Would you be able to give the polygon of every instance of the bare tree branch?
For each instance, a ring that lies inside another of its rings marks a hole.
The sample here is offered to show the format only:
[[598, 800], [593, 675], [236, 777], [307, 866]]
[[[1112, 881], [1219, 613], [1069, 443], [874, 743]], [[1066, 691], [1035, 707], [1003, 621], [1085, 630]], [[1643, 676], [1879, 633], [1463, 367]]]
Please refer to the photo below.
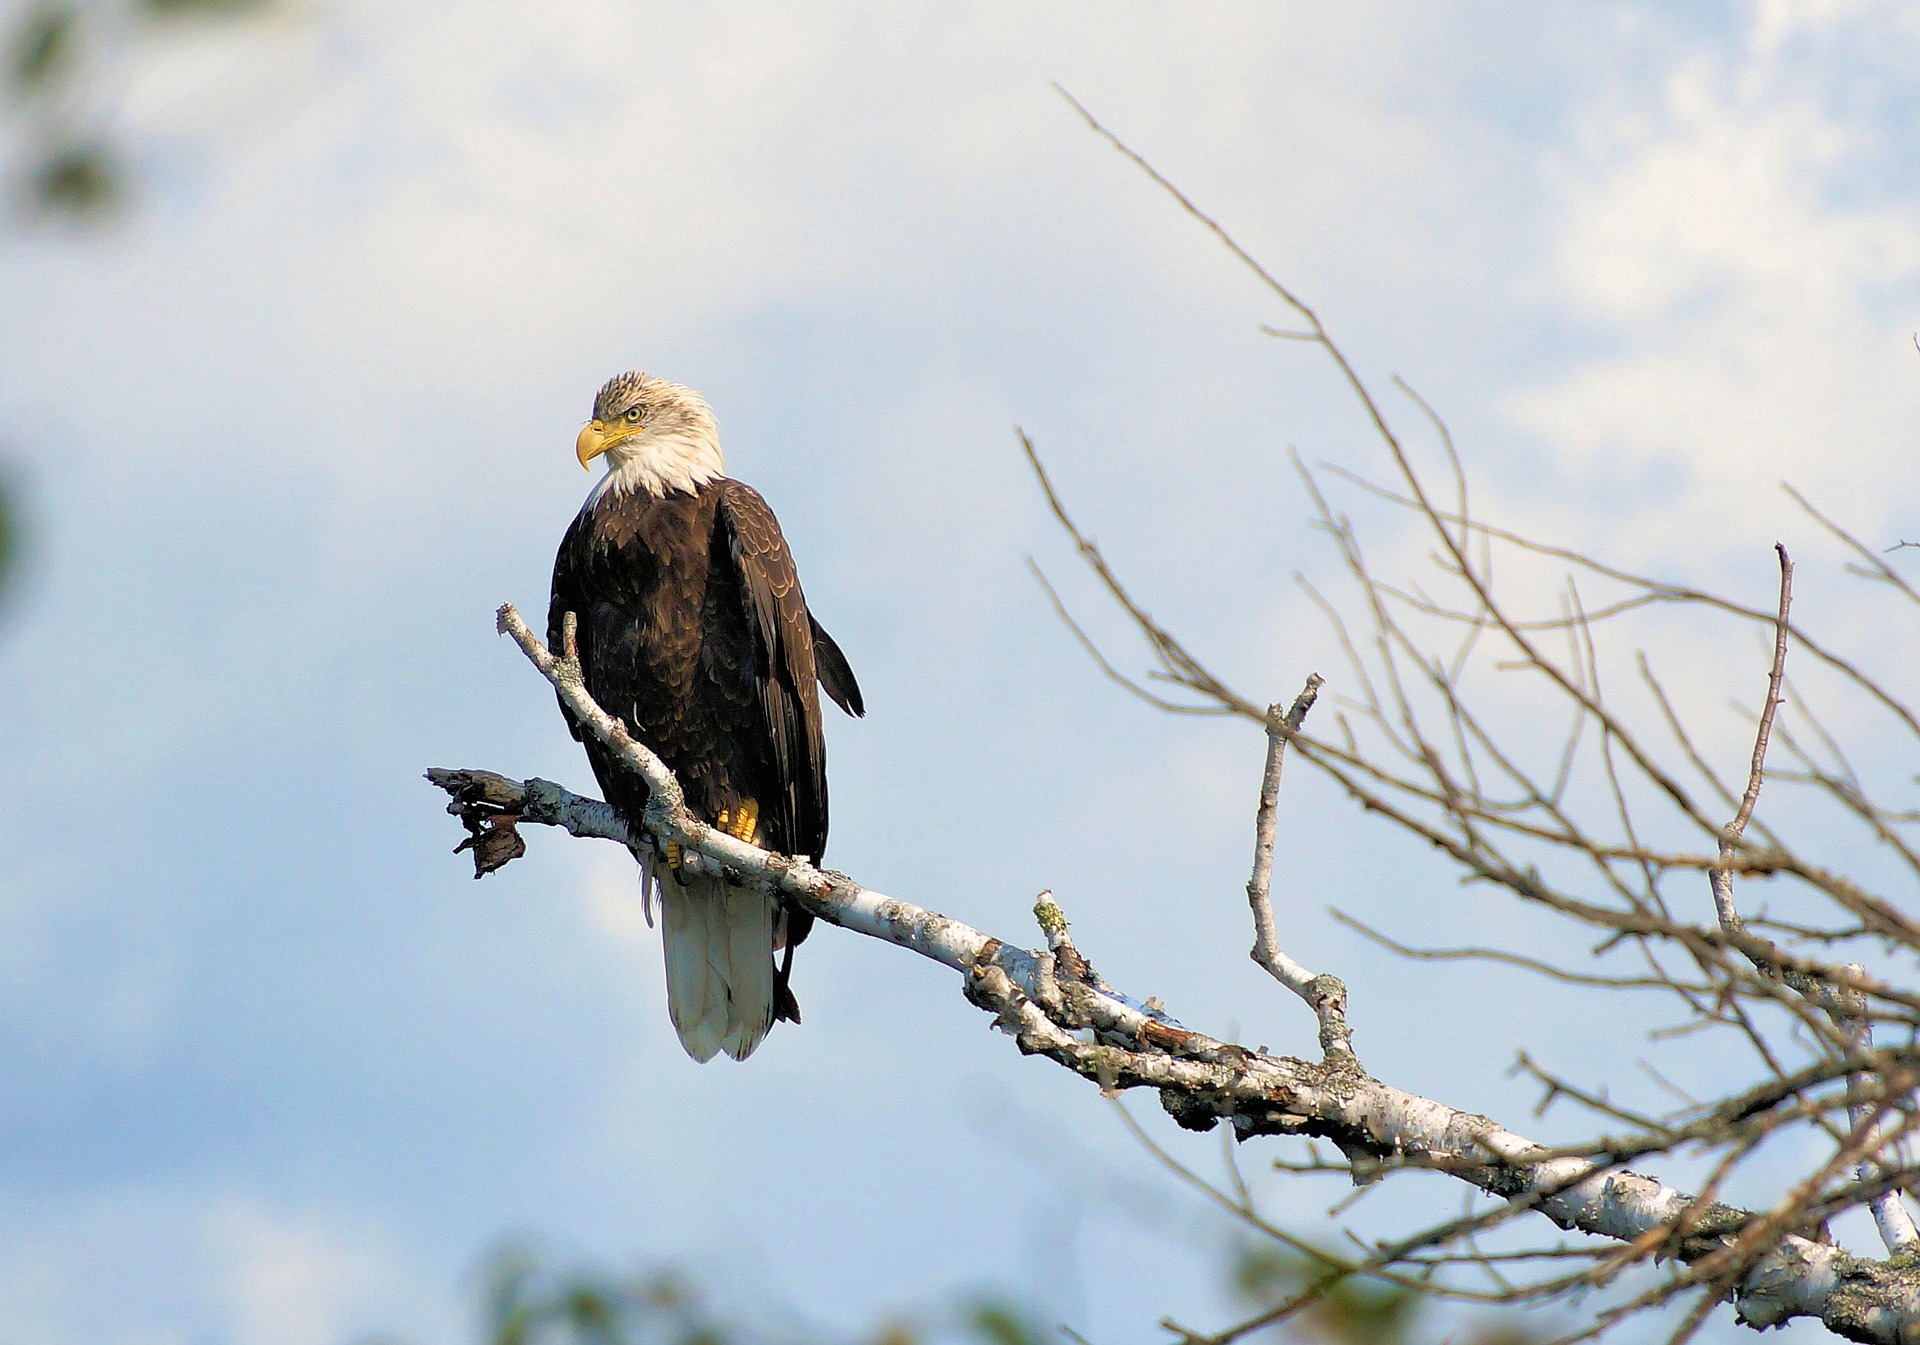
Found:
[[[576, 719], [650, 786], [650, 801], [639, 829], [782, 892], [825, 921], [917, 953], [962, 973], [967, 999], [992, 1015], [1025, 1053], [1049, 1057], [1109, 1092], [1149, 1086], [1179, 1125], [1204, 1131], [1226, 1121], [1237, 1138], [1275, 1134], [1321, 1136], [1380, 1165], [1409, 1164], [1443, 1172], [1503, 1199], [1507, 1217], [1535, 1211], [1558, 1225], [1637, 1246], [1665, 1245], [1684, 1262], [1728, 1267], [1741, 1320], [1760, 1327], [1811, 1315], [1852, 1340], [1896, 1342], [1920, 1332], [1920, 1275], [1894, 1262], [1873, 1262], [1794, 1234], [1769, 1235], [1763, 1248], [1741, 1241], [1756, 1216], [1716, 1203], [1705, 1206], [1649, 1177], [1623, 1169], [1630, 1156], [1663, 1147], [1664, 1139], [1622, 1144], [1602, 1156], [1579, 1158], [1558, 1154], [1479, 1116], [1392, 1087], [1366, 1074], [1348, 1052], [1328, 1051], [1318, 1063], [1248, 1050], [1187, 1029], [1106, 985], [1072, 945], [1057, 906], [1046, 897], [1035, 907], [1050, 944], [1043, 954], [988, 936], [948, 916], [863, 888], [851, 878], [740, 841], [690, 815], [672, 772], [587, 695], [577, 660], [547, 651], [509, 604], [500, 610], [500, 624], [553, 686]], [[519, 821], [562, 826], [574, 834], [634, 843], [633, 827], [605, 806], [542, 781], [518, 783], [488, 772], [435, 770], [429, 777], [453, 796], [448, 809], [482, 832], [511, 831]], [[1447, 1231], [1373, 1258], [1383, 1265], [1455, 1235]]]
[[[1781, 703], [1789, 639], [1793, 563], [1784, 545], [1775, 544], [1781, 570], [1775, 644], [1765, 703], [1759, 717], [1746, 787], [1736, 815], [1723, 832], [1720, 843], [1720, 864], [1708, 871], [1717, 917], [1723, 929], [1734, 938], [1748, 933], [1734, 899], [1732, 861], [1759, 799], [1765, 775], [1765, 760], [1776, 713]], [[1865, 1014], [1864, 998], [1856, 991], [1780, 966], [1760, 940], [1742, 941], [1739, 946], [1763, 973], [1778, 976], [1826, 1010], [1856, 1054], [1867, 1054], [1872, 1048], [1872, 1026]], [[1897, 1189], [1884, 1192], [1869, 1202], [1877, 1228], [1887, 1251], [1897, 1253], [1920, 1247], [1920, 1230]], [[1848, 1145], [1855, 1153], [1857, 1175], [1862, 1182], [1871, 1182], [1881, 1170], [1875, 1158], [1894, 1144], [1879, 1134], [1878, 1112], [1861, 1100], [1848, 1108], [1857, 1135]], [[1852, 1086], [1856, 1093], [1870, 1084], [1867, 1075], [1855, 1075]], [[1833, 532], [1841, 531], [1815, 513], [1796, 493], [1795, 499]], [[1894, 1148], [1895, 1166], [1904, 1166], [1901, 1155]]]
[[1313, 673], [1290, 708], [1283, 713], [1278, 703], [1268, 708], [1266, 724], [1268, 749], [1257, 811], [1255, 858], [1247, 892], [1255, 928], [1255, 941], [1249, 956], [1272, 976], [1309, 1005], [1319, 1022], [1321, 1048], [1326, 1054], [1352, 1056], [1351, 1033], [1346, 1020], [1346, 987], [1336, 976], [1313, 973], [1286, 954], [1279, 946], [1270, 895], [1279, 790], [1287, 740], [1300, 730], [1325, 680]]
[[[1618, 1162], [1688, 1146], [1712, 1160], [1707, 1187], [1672, 1221], [1631, 1241], [1583, 1282], [1595, 1286], [1652, 1257], [1671, 1256], [1710, 1227], [1717, 1192], [1776, 1135], [1832, 1147], [1786, 1183], [1768, 1213], [1752, 1217], [1712, 1261], [1679, 1253], [1684, 1269], [1654, 1289], [1606, 1310], [1583, 1339], [1678, 1294], [1698, 1295], [1676, 1334], [1683, 1339], [1785, 1239], [1852, 1208], [1871, 1208], [1897, 1270], [1920, 1245], [1900, 1194], [1914, 1178], [1901, 1144], [1916, 1121], [1908, 1048], [1875, 1048], [1873, 1039], [1911, 1041], [1920, 1028], [1920, 994], [1903, 979], [1920, 947], [1911, 903], [1870, 890], [1854, 873], [1816, 860], [1754, 816], [1790, 640], [1827, 670], [1838, 690], [1894, 717], [1896, 751], [1920, 737], [1920, 718], [1855, 660], [1790, 620], [1790, 571], [1774, 612], [1640, 573], [1473, 518], [1465, 472], [1444, 421], [1407, 383], [1396, 379], [1433, 432], [1453, 476], [1452, 505], [1442, 505], [1376, 397], [1315, 312], [1183, 192], [1077, 102], [1092, 127], [1254, 273], [1291, 315], [1269, 333], [1319, 348], [1346, 383], [1391, 466], [1392, 489], [1340, 466], [1328, 472], [1404, 510], [1435, 544], [1425, 561], [1439, 579], [1389, 580], [1373, 570], [1354, 526], [1294, 456], [1323, 532], [1332, 540], [1357, 598], [1345, 610], [1309, 584], [1348, 661], [1349, 681], [1330, 733], [1289, 732], [1284, 740], [1370, 812], [1431, 845], [1461, 871], [1600, 936], [1593, 953], [1626, 950], [1646, 965], [1645, 976], [1592, 975], [1507, 949], [1463, 949], [1456, 955], [1510, 962], [1581, 984], [1666, 990], [1686, 1015], [1654, 1038], [1731, 1031], [1751, 1052], [1762, 1079], [1743, 1093], [1689, 1104], [1679, 1117], [1624, 1142], [1601, 1138], [1555, 1155]], [[1600, 637], [1674, 608], [1773, 636], [1774, 658], [1747, 779], [1739, 799], [1722, 781], [1642, 652], [1640, 674], [1657, 714], [1690, 765], [1736, 815], [1729, 827], [1714, 822], [1619, 701], [1603, 691]], [[1272, 725], [1276, 714], [1230, 688], [1144, 607], [1068, 513], [1029, 440], [1022, 442], [1052, 510], [1096, 578], [1152, 650], [1163, 703]], [[1782, 782], [1820, 790], [1917, 875], [1920, 849], [1902, 829], [1920, 823], [1920, 811], [1878, 802], [1809, 707], [1805, 716], [1834, 765], [1815, 760], [1781, 735], [1805, 769]], [[1557, 614], [1513, 610], [1494, 589], [1494, 558], [1564, 562], [1603, 591], [1591, 604], [1568, 575]], [[1734, 874], [1789, 880], [1791, 908], [1742, 921], [1731, 900]], [[1707, 871], [1716, 902], [1711, 923], [1678, 919], [1662, 886], [1676, 871]], [[1853, 553], [1848, 570], [1912, 598], [1915, 591], [1851, 535], [1795, 495], [1804, 512]], [[1540, 713], [1570, 711], [1550, 761], [1541, 763]], [[1617, 1120], [1639, 1114], [1569, 1085], [1559, 1089]], [[1865, 942], [1879, 946], [1878, 971], [1832, 953]], [[1526, 719], [1513, 717], [1512, 673], [1530, 674]], [[1822, 944], [1820, 957], [1784, 947], [1754, 929]], [[1440, 1235], [1459, 1240], [1473, 1263], [1473, 1218]], [[1798, 904], [1809, 897], [1834, 909], [1810, 919]], [[1130, 674], [1094, 646], [1103, 667], [1123, 682]]]

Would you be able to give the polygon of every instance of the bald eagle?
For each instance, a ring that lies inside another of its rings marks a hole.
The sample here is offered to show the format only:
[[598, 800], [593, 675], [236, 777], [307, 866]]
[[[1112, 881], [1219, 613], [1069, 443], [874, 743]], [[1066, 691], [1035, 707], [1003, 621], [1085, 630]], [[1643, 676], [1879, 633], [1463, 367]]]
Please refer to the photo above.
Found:
[[[703, 397], [688, 388], [633, 370], [603, 385], [575, 445], [582, 468], [601, 456], [608, 466], [561, 541], [553, 575], [548, 642], [557, 648], [565, 613], [574, 612], [584, 683], [592, 698], [675, 771], [692, 812], [742, 840], [819, 863], [829, 827], [820, 687], [851, 716], [864, 715], [862, 695], [846, 658], [808, 610], [790, 552], [772, 510], [753, 488], [727, 477], [714, 417]], [[660, 895], [670, 1016], [686, 1052], [702, 1063], [720, 1051], [745, 1060], [778, 1019], [800, 1020], [789, 981], [794, 948], [810, 931], [811, 915], [758, 888], [743, 885], [700, 857], [646, 843], [633, 847], [642, 868], [643, 901]], [[607, 799], [626, 819], [638, 823], [650, 791], [569, 715]]]

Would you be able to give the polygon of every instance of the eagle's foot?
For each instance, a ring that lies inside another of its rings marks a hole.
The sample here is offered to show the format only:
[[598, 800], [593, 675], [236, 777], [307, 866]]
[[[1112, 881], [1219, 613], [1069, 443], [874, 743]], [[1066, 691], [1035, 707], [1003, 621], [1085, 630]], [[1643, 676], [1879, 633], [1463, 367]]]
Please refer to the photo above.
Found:
[[[748, 799], [732, 810], [720, 810], [713, 825], [733, 838], [752, 844], [758, 827], [759, 811], [757, 801]], [[719, 867], [716, 862], [697, 855], [688, 856], [680, 842], [668, 840], [663, 845], [663, 859], [667, 871], [677, 876], [686, 872]]]
[[736, 839], [752, 845], [759, 821], [759, 808], [756, 800], [748, 799], [743, 801], [733, 810], [720, 810], [716, 822], [718, 828]]

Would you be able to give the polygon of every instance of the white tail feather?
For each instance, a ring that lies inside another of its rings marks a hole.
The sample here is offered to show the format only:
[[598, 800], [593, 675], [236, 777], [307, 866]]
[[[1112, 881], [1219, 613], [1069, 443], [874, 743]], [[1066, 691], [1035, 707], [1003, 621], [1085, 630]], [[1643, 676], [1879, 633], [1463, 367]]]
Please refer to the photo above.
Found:
[[661, 865], [655, 870], [660, 894], [670, 1016], [684, 1048], [696, 1061], [705, 1062], [721, 1050], [738, 1061], [747, 1058], [766, 1035], [773, 1020], [775, 1000], [774, 937], [775, 900], [765, 891], [729, 884], [716, 874], [693, 871], [690, 866], [676, 873]]

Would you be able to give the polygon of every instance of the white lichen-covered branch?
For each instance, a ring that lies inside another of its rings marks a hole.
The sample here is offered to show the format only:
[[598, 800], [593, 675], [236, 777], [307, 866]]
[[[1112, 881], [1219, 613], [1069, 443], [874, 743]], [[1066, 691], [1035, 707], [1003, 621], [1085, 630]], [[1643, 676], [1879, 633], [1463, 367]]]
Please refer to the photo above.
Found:
[[[1333, 730], [1308, 733], [1229, 684], [1139, 600], [1069, 513], [1032, 444], [1021, 436], [1042, 493], [1081, 563], [1144, 645], [1143, 676], [1093, 638], [1042, 575], [1054, 609], [1108, 677], [1165, 712], [1234, 716], [1266, 728], [1273, 785], [1284, 746], [1377, 819], [1428, 844], [1468, 883], [1559, 919], [1576, 942], [1571, 960], [1506, 946], [1420, 949], [1340, 917], [1401, 956], [1517, 966], [1564, 984], [1624, 995], [1652, 991], [1678, 1013], [1657, 1040], [1719, 1043], [1752, 1071], [1744, 1089], [1645, 1070], [1661, 1091], [1560, 1078], [1522, 1055], [1518, 1068], [1607, 1127], [1629, 1123], [1632, 1141], [1596, 1140], [1553, 1157], [1612, 1163], [1685, 1154], [1705, 1167], [1694, 1199], [1669, 1231], [1631, 1240], [1588, 1270], [1505, 1281], [1471, 1240], [1498, 1215], [1475, 1215], [1387, 1245], [1339, 1273], [1407, 1268], [1406, 1288], [1502, 1302], [1561, 1300], [1608, 1285], [1612, 1293], [1588, 1298], [1590, 1340], [1637, 1312], [1692, 1297], [1670, 1341], [1684, 1345], [1725, 1300], [1756, 1324], [1772, 1320], [1755, 1297], [1774, 1269], [1814, 1286], [1798, 1235], [1826, 1242], [1836, 1218], [1871, 1212], [1891, 1261], [1822, 1261], [1877, 1269], [1870, 1300], [1880, 1312], [1903, 1313], [1920, 1237], [1906, 1199], [1920, 1177], [1907, 1146], [1918, 1127], [1920, 997], [1908, 980], [1920, 943], [1911, 892], [1920, 872], [1920, 811], [1910, 806], [1920, 715], [1899, 693], [1909, 663], [1891, 632], [1920, 592], [1867, 545], [1788, 489], [1799, 509], [1850, 557], [1845, 568], [1896, 606], [1856, 653], [1790, 615], [1790, 570], [1784, 550], [1777, 608], [1641, 573], [1476, 516], [1468, 476], [1443, 418], [1404, 380], [1392, 382], [1445, 464], [1432, 473], [1317, 313], [1148, 162], [1080, 107], [1089, 123], [1255, 275], [1286, 319], [1264, 329], [1332, 366], [1363, 414], [1383, 474], [1293, 460], [1320, 532], [1332, 541], [1343, 571], [1335, 595], [1303, 580], [1345, 656], [1343, 694]], [[1758, 629], [1775, 649], [1744, 791], [1717, 768], [1699, 698], [1672, 696], [1655, 660], [1683, 665], [1736, 703], [1746, 693], [1743, 648]], [[1288, 959], [1272, 939], [1269, 789], [1264, 791], [1254, 880], [1255, 958], [1296, 995], [1339, 985]], [[1423, 554], [1406, 572], [1380, 573], [1331, 484], [1400, 513], [1424, 545], [1397, 536], [1394, 554]], [[1720, 1193], [1735, 1184], [1774, 1193], [1719, 1249], [1696, 1256], [1680, 1244], [1712, 1225]], [[1494, 577], [1564, 566], [1560, 582], [1515, 605]], [[1428, 1275], [1439, 1265], [1475, 1265], [1500, 1292], [1476, 1296]], [[1623, 1268], [1665, 1259], [1668, 1273], [1637, 1296], [1622, 1285]], [[1769, 735], [1790, 758], [1757, 815]], [[1822, 1314], [1837, 1331], [1880, 1339], [1895, 1326]], [[1233, 1339], [1296, 1310], [1300, 1299], [1212, 1338]], [[1743, 917], [1735, 881], [1771, 884]], [[1562, 713], [1567, 727], [1556, 743], [1540, 736], [1541, 716]], [[1584, 1250], [1532, 1246], [1498, 1256], [1583, 1256]], [[1676, 613], [1688, 618], [1685, 641], [1662, 650]], [[1789, 643], [1803, 668], [1797, 689], [1785, 681]], [[1824, 719], [1863, 735], [1851, 746], [1821, 726]], [[1604, 1073], [1625, 1051], [1587, 1064]], [[1837, 1291], [1858, 1307], [1851, 1278]], [[1774, 717], [1789, 696], [1791, 725]]]
[[[1193, 1031], [1105, 983], [1072, 943], [1064, 916], [1049, 899], [1036, 906], [1046, 945], [1036, 951], [989, 935], [943, 914], [865, 888], [851, 878], [741, 842], [691, 816], [667, 767], [587, 696], [576, 661], [546, 649], [509, 605], [499, 621], [558, 692], [575, 718], [649, 784], [652, 801], [640, 827], [777, 889], [824, 921], [916, 952], [962, 974], [966, 998], [993, 1016], [1025, 1053], [1049, 1057], [1109, 1091], [1151, 1087], [1179, 1125], [1204, 1130], [1225, 1122], [1237, 1136], [1300, 1135], [1327, 1138], [1352, 1159], [1382, 1170], [1415, 1167], [1445, 1173], [1504, 1200], [1510, 1213], [1534, 1213], [1564, 1228], [1614, 1240], [1642, 1255], [1660, 1252], [1709, 1274], [1723, 1265], [1738, 1272], [1731, 1293], [1741, 1320], [1759, 1328], [1811, 1316], [1848, 1339], [1894, 1343], [1920, 1338], [1920, 1272], [1900, 1260], [1870, 1261], [1808, 1237], [1766, 1229], [1767, 1217], [1691, 1197], [1623, 1165], [1662, 1142], [1556, 1153], [1483, 1117], [1396, 1088], [1369, 1075], [1349, 1048], [1342, 1021], [1330, 1032], [1325, 1002], [1303, 993], [1322, 1018], [1323, 1058], [1305, 1061], [1247, 1049]], [[469, 830], [478, 872], [488, 872], [524, 852], [516, 825], [535, 822], [627, 844], [636, 838], [608, 806], [541, 780], [516, 781], [487, 771], [429, 771]], [[1756, 1231], [1767, 1233], [1763, 1249], [1749, 1245]], [[1261, 938], [1271, 943], [1271, 911]]]

